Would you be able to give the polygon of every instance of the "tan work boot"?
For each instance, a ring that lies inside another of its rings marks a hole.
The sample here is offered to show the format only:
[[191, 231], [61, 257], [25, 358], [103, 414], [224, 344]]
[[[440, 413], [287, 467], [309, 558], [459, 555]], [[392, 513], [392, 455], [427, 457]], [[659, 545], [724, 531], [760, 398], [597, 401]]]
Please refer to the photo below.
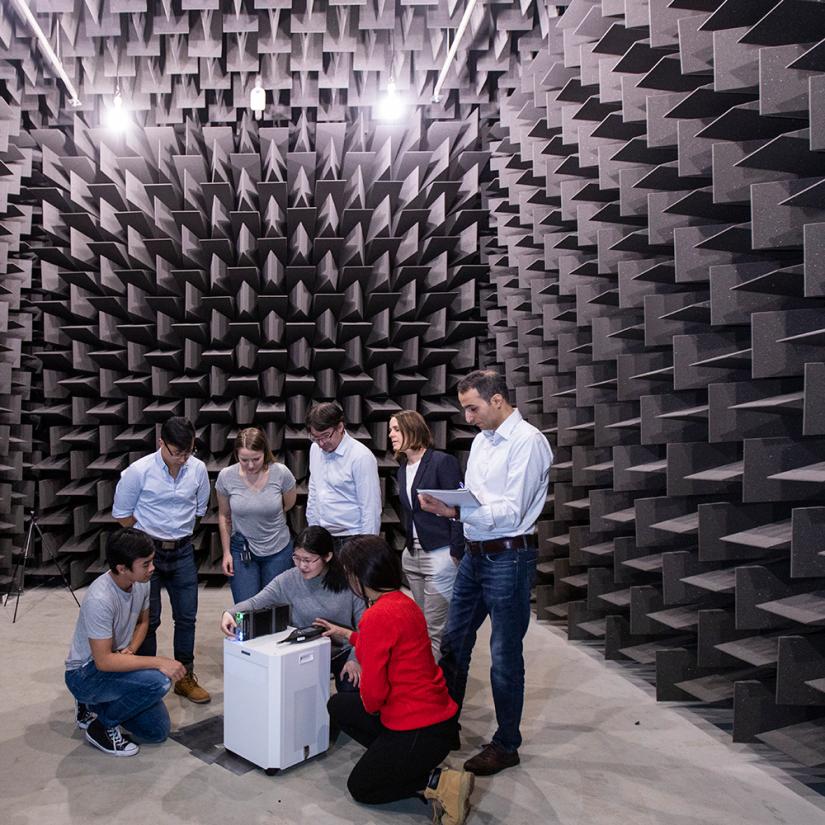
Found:
[[437, 785], [434, 789], [429, 787], [424, 790], [424, 797], [433, 801], [433, 821], [442, 825], [463, 825], [468, 815], [470, 806], [469, 799], [474, 786], [475, 776], [469, 772], [456, 770], [442, 767]]
[[174, 693], [188, 699], [194, 703], [201, 704], [209, 703], [212, 700], [210, 694], [198, 684], [197, 679], [193, 672], [189, 671], [184, 677], [176, 682], [174, 688]]

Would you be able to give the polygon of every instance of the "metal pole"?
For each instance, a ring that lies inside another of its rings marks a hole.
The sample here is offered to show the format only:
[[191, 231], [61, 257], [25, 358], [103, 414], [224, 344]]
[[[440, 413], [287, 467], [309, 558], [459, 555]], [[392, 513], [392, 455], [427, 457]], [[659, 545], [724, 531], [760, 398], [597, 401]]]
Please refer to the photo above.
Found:
[[[24, 588], [26, 562], [33, 544], [35, 521], [31, 519], [24, 547], [22, 558], [18, 560], [13, 572], [11, 584], [15, 585], [19, 570], [19, 584], [16, 588], [16, 599], [12, 623], [16, 621], [20, 598]], [[11, 588], [6, 595], [4, 607], [8, 606], [8, 600], [11, 593]]]
[[447, 54], [433, 92], [433, 102], [440, 102], [440, 92], [447, 75], [450, 66], [456, 54], [465, 31], [469, 23], [470, 18], [478, 0], [469, 0], [463, 16], [456, 31], [455, 36]]
[[48, 39], [25, 0], [10, 0], [18, 12], [29, 26], [34, 34], [44, 55], [64, 84], [70, 96], [69, 103], [73, 108], [81, 105], [78, 93]]

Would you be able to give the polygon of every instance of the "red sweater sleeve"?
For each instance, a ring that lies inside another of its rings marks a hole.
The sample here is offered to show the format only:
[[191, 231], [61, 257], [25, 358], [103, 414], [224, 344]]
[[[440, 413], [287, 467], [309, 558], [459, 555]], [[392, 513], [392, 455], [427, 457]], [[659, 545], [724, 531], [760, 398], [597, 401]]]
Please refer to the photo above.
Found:
[[395, 640], [395, 634], [388, 626], [380, 627], [366, 611], [363, 617], [358, 631], [349, 639], [355, 648], [356, 657], [361, 666], [360, 693], [365, 710], [369, 713], [379, 713], [385, 704], [390, 691], [389, 673], [388, 673], [391, 650]]
[[449, 696], [441, 669], [434, 662], [425, 619], [419, 607], [401, 592], [389, 592], [363, 613], [358, 632], [349, 637], [361, 666], [360, 695], [366, 712], [380, 714], [382, 725], [395, 730], [409, 730], [439, 723], [455, 715], [458, 707]]

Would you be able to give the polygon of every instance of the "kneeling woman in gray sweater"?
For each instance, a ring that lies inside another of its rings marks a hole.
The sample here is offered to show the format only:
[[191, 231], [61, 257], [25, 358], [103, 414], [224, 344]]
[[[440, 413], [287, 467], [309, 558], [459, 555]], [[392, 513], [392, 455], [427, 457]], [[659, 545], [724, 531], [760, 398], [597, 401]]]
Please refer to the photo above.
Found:
[[[265, 608], [278, 604], [288, 604], [291, 609], [291, 624], [296, 627], [310, 626], [320, 617], [334, 624], [356, 628], [366, 607], [364, 601], [353, 593], [335, 556], [333, 537], [324, 527], [312, 526], [302, 531], [295, 539], [292, 558], [296, 566], [277, 576], [257, 594], [236, 604], [222, 614], [221, 629], [228, 636], [233, 636], [236, 628], [235, 613]], [[357, 690], [361, 669], [355, 657], [354, 649], [348, 645], [332, 646], [332, 672], [336, 682], [336, 690]]]

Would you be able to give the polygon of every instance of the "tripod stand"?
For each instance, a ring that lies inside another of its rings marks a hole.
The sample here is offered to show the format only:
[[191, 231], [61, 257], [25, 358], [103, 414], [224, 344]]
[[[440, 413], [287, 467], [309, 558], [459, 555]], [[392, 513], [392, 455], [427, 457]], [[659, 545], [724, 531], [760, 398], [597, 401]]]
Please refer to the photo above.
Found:
[[17, 559], [13, 568], [10, 587], [5, 597], [4, 607], [8, 605], [9, 598], [16, 583], [19, 574], [19, 584], [16, 588], [16, 599], [12, 623], [16, 622], [20, 598], [24, 590], [25, 580], [26, 564], [33, 548], [35, 530], [39, 536], [45, 553], [49, 553], [62, 579], [65, 586], [72, 596], [76, 604], [80, 606], [67, 578], [59, 564], [55, 555], [48, 551], [43, 533], [38, 523], [37, 511], [33, 508], [29, 513], [29, 527], [27, 532], [22, 556]]

